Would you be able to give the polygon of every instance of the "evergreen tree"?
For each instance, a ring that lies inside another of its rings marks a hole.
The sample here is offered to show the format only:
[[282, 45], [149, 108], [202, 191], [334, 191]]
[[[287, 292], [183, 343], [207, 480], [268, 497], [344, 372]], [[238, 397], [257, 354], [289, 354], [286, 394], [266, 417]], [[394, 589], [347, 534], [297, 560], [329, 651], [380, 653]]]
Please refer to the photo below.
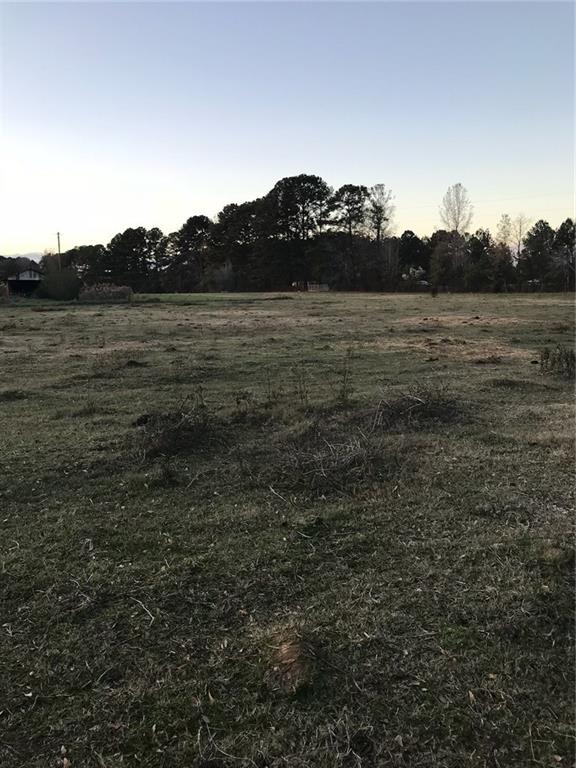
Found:
[[576, 235], [574, 221], [568, 217], [559, 227], [556, 231], [554, 238], [553, 273], [554, 283], [554, 287], [567, 291], [573, 291], [575, 286]]
[[412, 268], [416, 269], [421, 268], [428, 274], [430, 269], [431, 248], [429, 242], [421, 239], [410, 230], [406, 230], [399, 239], [399, 265], [402, 271], [406, 273]]
[[518, 262], [518, 268], [521, 278], [527, 286], [542, 290], [547, 287], [547, 283], [552, 276], [555, 232], [546, 221], [540, 220], [528, 231], [524, 239], [524, 248], [521, 253]]
[[184, 291], [195, 291], [200, 290], [204, 287], [204, 281], [213, 224], [207, 216], [197, 215], [189, 218], [179, 230], [169, 235], [166, 252], [167, 263], [165, 280], [171, 290]]

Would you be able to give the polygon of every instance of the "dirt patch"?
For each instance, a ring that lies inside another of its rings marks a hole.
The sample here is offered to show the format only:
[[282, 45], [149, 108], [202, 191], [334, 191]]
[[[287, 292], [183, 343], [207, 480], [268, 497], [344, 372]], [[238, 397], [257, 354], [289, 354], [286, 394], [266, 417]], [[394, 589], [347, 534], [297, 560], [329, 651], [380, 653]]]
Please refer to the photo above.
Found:
[[441, 326], [449, 327], [450, 326], [468, 325], [479, 326], [503, 326], [520, 324], [531, 322], [530, 318], [507, 317], [499, 317], [491, 315], [441, 314], [443, 315], [425, 316], [408, 316], [395, 321], [395, 325], [406, 326], [415, 326], [423, 329]]
[[139, 367], [142, 363], [137, 356], [161, 346], [160, 342], [154, 341], [147, 343], [140, 341], [131, 341], [125, 340], [106, 343], [105, 347], [98, 348], [93, 346], [72, 345], [68, 348], [51, 352], [51, 357], [63, 357], [71, 359], [78, 358], [79, 355], [87, 356], [90, 365], [99, 361], [104, 364], [108, 363], [130, 367]]
[[429, 338], [419, 339], [412, 339], [382, 338], [375, 341], [363, 342], [341, 342], [339, 346], [348, 348], [359, 349], [369, 348], [392, 352], [409, 350], [423, 352], [428, 354], [433, 353], [443, 357], [453, 358], [471, 361], [483, 358], [498, 358], [530, 359], [534, 356], [530, 350], [524, 349], [493, 341], [487, 341], [465, 340], [452, 337], [444, 337], [440, 339]]
[[256, 328], [263, 330], [274, 328], [279, 329], [283, 328], [290, 329], [295, 327], [317, 325], [326, 322], [332, 322], [331, 318], [319, 316], [302, 315], [288, 316], [277, 314], [272, 314], [264, 309], [231, 309], [226, 311], [210, 312], [199, 312], [195, 314], [196, 321], [200, 321], [201, 327], [226, 327], [235, 326], [242, 329], [251, 329]]

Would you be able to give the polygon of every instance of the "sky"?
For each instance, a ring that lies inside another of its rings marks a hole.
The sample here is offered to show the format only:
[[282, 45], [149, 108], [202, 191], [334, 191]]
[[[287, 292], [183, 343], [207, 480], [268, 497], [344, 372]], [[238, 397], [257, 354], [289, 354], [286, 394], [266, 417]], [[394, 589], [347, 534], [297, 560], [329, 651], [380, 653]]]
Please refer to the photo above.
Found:
[[179, 228], [188, 217], [199, 213], [214, 217], [228, 202], [241, 202], [264, 195], [281, 177], [303, 173], [320, 174], [334, 189], [345, 183], [384, 184], [395, 193], [395, 233], [410, 229], [422, 236], [441, 226], [438, 207], [449, 184], [464, 183], [475, 208], [473, 227], [495, 228], [502, 212], [559, 223], [574, 211], [574, 4], [550, 2], [431, 2], [89, 3], [2, 3], [0, 10], [0, 128], [1, 134], [0, 255], [37, 252], [56, 248], [56, 232], [60, 230], [63, 250], [80, 244], [103, 243], [130, 226], [160, 227], [166, 234]]

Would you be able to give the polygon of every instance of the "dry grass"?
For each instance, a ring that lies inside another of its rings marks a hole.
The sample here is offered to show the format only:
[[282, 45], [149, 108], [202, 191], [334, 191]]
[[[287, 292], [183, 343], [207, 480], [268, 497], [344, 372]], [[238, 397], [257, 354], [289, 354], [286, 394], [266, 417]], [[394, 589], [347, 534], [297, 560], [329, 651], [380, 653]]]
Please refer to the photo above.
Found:
[[576, 372], [576, 355], [574, 349], [562, 346], [558, 346], [553, 349], [546, 347], [541, 351], [540, 358], [540, 369], [543, 374], [547, 374], [559, 376], [566, 379], [574, 379]]
[[269, 646], [270, 653], [265, 674], [266, 684], [274, 691], [279, 691], [289, 695], [293, 695], [312, 685], [316, 666], [316, 659], [317, 653], [311, 637], [302, 626], [284, 628], [274, 633], [270, 639]]
[[530, 322], [529, 318], [522, 318], [511, 315], [507, 316], [497, 315], [479, 315], [446, 313], [438, 315], [421, 317], [419, 316], [412, 316], [404, 317], [397, 321], [399, 325], [416, 327], [421, 331], [428, 328], [458, 326], [470, 324], [476, 327], [505, 326], [521, 324]]
[[[0, 766], [38, 768], [70, 762], [71, 768], [287, 768], [484, 768], [571, 765], [574, 753], [573, 386], [560, 376], [541, 376], [536, 361], [544, 347], [571, 346], [572, 302], [561, 296], [328, 296], [166, 296], [147, 303], [103, 307], [16, 303], [1, 308], [0, 393], [25, 393], [0, 397], [0, 601]], [[415, 328], [403, 319], [434, 317], [449, 328]], [[493, 355], [501, 361], [477, 366], [473, 361]], [[203, 397], [188, 397], [200, 383]]]
[[[462, 362], [475, 362], [479, 359], [518, 360], [529, 360], [534, 354], [528, 349], [524, 349], [512, 344], [506, 344], [499, 341], [488, 341], [481, 339], [470, 340], [454, 337], [444, 336], [440, 338], [399, 338], [392, 334], [386, 338], [351, 344], [354, 350], [363, 349], [371, 349], [399, 353], [403, 352], [407, 353], [418, 352], [425, 353]], [[346, 346], [350, 346], [350, 342], [346, 342]]]

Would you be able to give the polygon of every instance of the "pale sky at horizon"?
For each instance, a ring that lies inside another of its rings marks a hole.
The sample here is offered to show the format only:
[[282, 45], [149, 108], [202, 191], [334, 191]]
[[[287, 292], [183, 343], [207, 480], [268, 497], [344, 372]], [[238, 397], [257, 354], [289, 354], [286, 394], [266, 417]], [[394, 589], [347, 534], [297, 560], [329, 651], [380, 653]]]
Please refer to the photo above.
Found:
[[423, 236], [440, 226], [439, 204], [448, 185], [462, 181], [476, 207], [473, 226], [494, 229], [502, 212], [546, 219], [553, 227], [574, 213], [574, 4], [553, 2], [421, 3], [4, 3], [1, 8], [1, 96], [2, 165], [0, 255], [55, 249], [57, 229], [62, 232], [62, 247], [108, 241], [118, 232], [134, 226], [158, 227], [169, 234], [193, 214], [215, 215], [226, 204], [263, 196], [279, 178], [300, 173], [317, 173], [335, 188], [345, 183], [386, 184], [395, 193], [395, 232], [411, 229]]

